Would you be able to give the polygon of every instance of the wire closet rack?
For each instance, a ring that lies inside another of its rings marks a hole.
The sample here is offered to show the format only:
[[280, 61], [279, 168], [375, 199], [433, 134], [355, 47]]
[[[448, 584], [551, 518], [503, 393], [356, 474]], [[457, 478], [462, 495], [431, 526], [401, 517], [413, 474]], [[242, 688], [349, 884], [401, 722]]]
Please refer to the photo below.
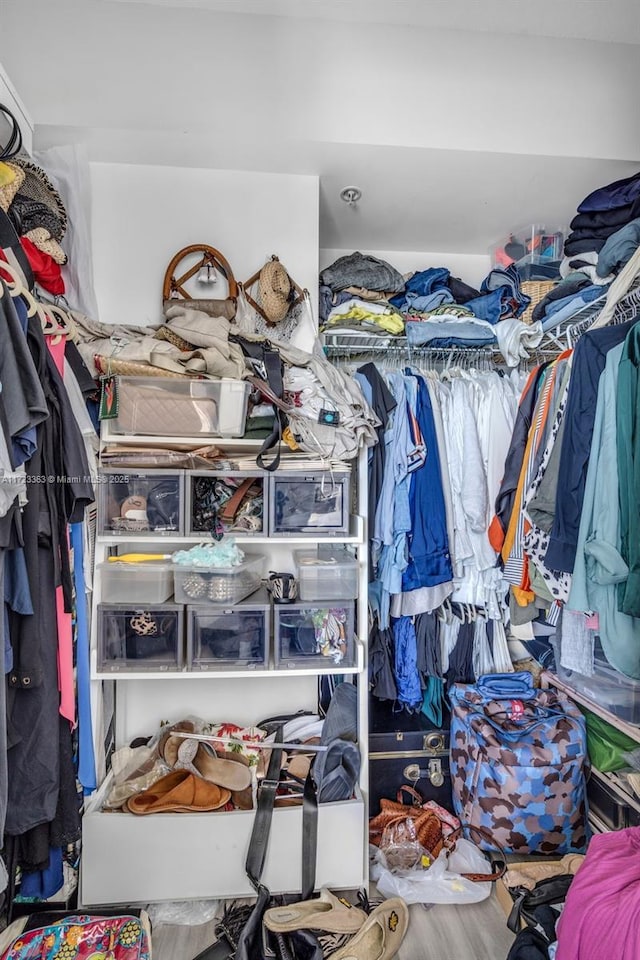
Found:
[[[404, 335], [395, 335], [352, 330], [326, 330], [324, 334], [324, 349], [328, 358], [336, 363], [372, 360], [377, 361], [384, 357], [386, 367], [414, 362], [422, 365], [435, 367], [452, 365], [485, 369], [506, 365], [498, 344], [443, 347], [412, 346]], [[604, 307], [606, 300], [606, 290], [601, 296], [544, 333], [540, 345], [530, 350], [525, 365], [533, 365], [556, 356], [563, 351], [573, 347], [581, 335], [591, 327]], [[617, 304], [608, 325], [623, 323], [640, 315], [640, 276]]]

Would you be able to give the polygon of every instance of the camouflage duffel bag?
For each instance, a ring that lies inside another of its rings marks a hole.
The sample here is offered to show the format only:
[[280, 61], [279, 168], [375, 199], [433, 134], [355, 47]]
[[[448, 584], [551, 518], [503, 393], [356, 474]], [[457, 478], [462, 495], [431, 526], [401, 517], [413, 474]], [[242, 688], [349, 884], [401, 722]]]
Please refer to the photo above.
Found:
[[530, 673], [487, 675], [473, 685], [455, 684], [450, 693], [452, 708], [451, 731], [451, 774], [455, 812], [461, 821], [486, 830], [506, 852], [539, 853], [553, 856], [584, 851], [588, 838], [585, 771], [587, 756], [585, 720], [576, 706], [560, 691], [534, 689]]

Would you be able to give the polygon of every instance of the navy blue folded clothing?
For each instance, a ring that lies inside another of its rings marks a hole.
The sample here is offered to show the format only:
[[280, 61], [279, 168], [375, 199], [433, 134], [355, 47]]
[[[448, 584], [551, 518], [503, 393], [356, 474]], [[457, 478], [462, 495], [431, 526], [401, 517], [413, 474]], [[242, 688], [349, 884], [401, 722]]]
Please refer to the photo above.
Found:
[[576, 239], [570, 233], [564, 243], [564, 252], [566, 257], [572, 257], [587, 252], [599, 252], [606, 242], [604, 238], [592, 237], [588, 238]]
[[594, 211], [604, 211], [624, 207], [633, 203], [640, 197], [640, 172], [630, 177], [619, 180], [597, 189], [587, 196], [578, 206], [578, 213], [582, 213]]
[[576, 230], [592, 228], [598, 229], [609, 226], [622, 226], [628, 222], [640, 216], [640, 196], [632, 204], [608, 210], [595, 210], [576, 214], [570, 224], [570, 230]]

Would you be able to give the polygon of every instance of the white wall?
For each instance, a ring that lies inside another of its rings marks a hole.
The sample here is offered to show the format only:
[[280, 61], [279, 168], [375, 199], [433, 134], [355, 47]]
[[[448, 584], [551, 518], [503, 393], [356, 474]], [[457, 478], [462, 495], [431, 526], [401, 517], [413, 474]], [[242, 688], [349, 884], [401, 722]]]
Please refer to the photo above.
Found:
[[[366, 253], [387, 261], [401, 273], [423, 270], [432, 267], [447, 267], [453, 276], [458, 277], [468, 284], [478, 287], [491, 267], [489, 255], [456, 254], [448, 253], [384, 250], [361, 250], [360, 252]], [[324, 269], [340, 257], [353, 252], [351, 249], [320, 249], [320, 270]]]
[[[119, 164], [91, 163], [92, 223], [95, 286], [101, 320], [108, 323], [157, 324], [162, 320], [162, 284], [167, 265], [178, 250], [192, 243], [206, 243], [219, 250], [229, 261], [237, 281], [247, 280], [273, 254], [277, 254], [299, 286], [309, 288], [316, 317], [318, 257], [318, 181], [317, 177]], [[198, 296], [226, 297], [226, 285], [222, 276], [211, 294], [208, 288]], [[306, 327], [295, 340], [299, 345], [309, 347], [313, 331]]]

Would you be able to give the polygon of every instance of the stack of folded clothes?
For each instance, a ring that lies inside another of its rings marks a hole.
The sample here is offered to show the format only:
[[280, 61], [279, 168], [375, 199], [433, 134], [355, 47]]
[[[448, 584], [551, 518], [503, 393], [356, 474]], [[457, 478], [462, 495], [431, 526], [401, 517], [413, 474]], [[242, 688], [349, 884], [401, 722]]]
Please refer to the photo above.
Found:
[[565, 256], [561, 266], [561, 276], [566, 277], [573, 271], [578, 270], [587, 275], [594, 285], [607, 285], [627, 262], [640, 244], [640, 172], [631, 177], [608, 184], [593, 191], [578, 205], [577, 214], [571, 222], [571, 232], [566, 239], [564, 249]]
[[400, 334], [404, 333], [404, 320], [400, 312], [390, 302], [390, 298], [404, 289], [405, 283], [404, 277], [393, 267], [385, 261], [356, 251], [337, 260], [320, 273], [319, 316], [322, 329], [361, 329], [376, 333]]
[[518, 319], [530, 304], [530, 298], [522, 292], [520, 275], [514, 265], [492, 269], [483, 281], [479, 290], [452, 276], [446, 267], [432, 267], [403, 277], [389, 264], [372, 256], [356, 252], [338, 259], [320, 274], [320, 317], [322, 330], [362, 330], [393, 335], [405, 333], [411, 346], [478, 348], [496, 343], [511, 366], [540, 342], [542, 325], [527, 325]]

